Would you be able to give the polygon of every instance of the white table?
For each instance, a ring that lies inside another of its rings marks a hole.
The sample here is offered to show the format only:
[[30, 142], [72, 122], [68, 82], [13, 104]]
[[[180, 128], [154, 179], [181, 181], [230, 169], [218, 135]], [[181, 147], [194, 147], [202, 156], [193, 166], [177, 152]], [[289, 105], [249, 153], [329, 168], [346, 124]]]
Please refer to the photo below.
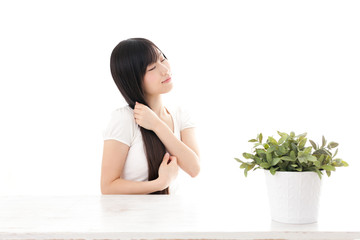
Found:
[[195, 199], [189, 196], [169, 195], [126, 195], [70, 196], [0, 196], [0, 239], [360, 239], [360, 222], [358, 217], [350, 221], [346, 221], [346, 213], [342, 216], [338, 215], [332, 219], [323, 210], [317, 224], [295, 225], [282, 224], [271, 221], [267, 204], [265, 200], [252, 200], [243, 196], [229, 196], [223, 193], [223, 197], [202, 196]]

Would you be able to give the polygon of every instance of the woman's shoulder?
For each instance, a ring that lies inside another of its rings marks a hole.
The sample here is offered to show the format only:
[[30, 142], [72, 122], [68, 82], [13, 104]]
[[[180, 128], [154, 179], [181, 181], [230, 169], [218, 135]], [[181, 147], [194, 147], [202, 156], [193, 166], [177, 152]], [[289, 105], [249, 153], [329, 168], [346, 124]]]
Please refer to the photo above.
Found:
[[115, 113], [113, 112], [118, 113], [129, 114], [133, 112], [133, 109], [128, 105], [124, 105], [126, 106], [122, 106], [117, 108], [112, 112]]
[[125, 120], [133, 120], [133, 109], [127, 105], [115, 109], [112, 113], [112, 118], [115, 118]]
[[168, 104], [167, 106], [166, 104], [166, 109], [169, 111], [173, 118], [174, 116], [176, 119], [180, 118], [181, 114], [181, 107], [178, 105], [172, 104]]
[[176, 104], [173, 104], [166, 108], [173, 114], [177, 121], [181, 130], [185, 129], [186, 128], [193, 127], [195, 126], [195, 122], [194, 124], [192, 116], [191, 112], [188, 107]]
[[120, 141], [130, 146], [134, 138], [136, 128], [136, 124], [133, 115], [133, 110], [128, 106], [124, 106], [116, 109], [112, 112], [110, 121], [108, 123], [103, 133], [104, 140], [109, 139], [115, 139]]
[[119, 127], [130, 128], [133, 130], [137, 129], [136, 128], [136, 123], [134, 118], [133, 109], [127, 105], [125, 106], [119, 107], [112, 111], [109, 124], [107, 125], [110, 127]]
[[166, 107], [170, 110], [168, 111], [170, 111], [178, 117], [180, 117], [180, 119], [183, 115], [190, 114], [189, 108], [185, 106], [177, 104], [173, 104]]

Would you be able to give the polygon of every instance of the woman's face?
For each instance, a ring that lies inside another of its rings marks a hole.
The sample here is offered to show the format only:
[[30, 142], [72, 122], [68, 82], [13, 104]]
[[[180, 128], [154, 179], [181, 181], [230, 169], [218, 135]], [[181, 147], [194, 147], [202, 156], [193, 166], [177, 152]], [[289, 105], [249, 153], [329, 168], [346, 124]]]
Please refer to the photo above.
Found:
[[157, 95], [169, 92], [172, 89], [173, 85], [171, 77], [171, 71], [170, 66], [168, 61], [160, 51], [158, 51], [158, 58], [156, 62], [151, 64], [147, 66], [146, 72], [144, 78], [143, 86], [145, 94], [150, 95]]

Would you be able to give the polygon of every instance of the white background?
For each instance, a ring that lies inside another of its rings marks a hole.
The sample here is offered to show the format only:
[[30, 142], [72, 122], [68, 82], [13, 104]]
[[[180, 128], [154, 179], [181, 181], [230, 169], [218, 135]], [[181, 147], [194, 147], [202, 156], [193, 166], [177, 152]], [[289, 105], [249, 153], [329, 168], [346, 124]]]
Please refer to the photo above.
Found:
[[320, 143], [322, 134], [329, 140], [340, 142], [338, 155], [351, 165], [347, 168], [339, 168], [330, 178], [324, 177], [322, 201], [334, 201], [334, 206], [339, 206], [356, 197], [352, 187], [359, 184], [359, 112], [360, 46], [360, 1], [148, 1], [0, 1], [0, 42], [0, 195], [100, 195], [100, 174], [103, 142], [102, 133], [114, 109], [125, 104], [111, 77], [109, 65], [110, 53], [119, 41], [132, 37], [144, 37], [154, 41], [166, 55], [172, 67], [174, 86], [173, 91], [164, 96], [165, 103], [178, 103], [191, 111], [198, 124], [198, 139], [201, 149], [202, 172], [195, 180], [186, 175], [179, 175], [181, 195], [211, 195], [215, 197], [225, 194], [241, 194], [245, 197], [266, 198], [264, 175], [259, 169], [245, 178], [234, 157], [241, 157], [242, 153], [251, 151], [252, 144], [246, 142], [260, 133], [278, 138], [276, 131], [301, 133], [307, 132], [310, 139]]

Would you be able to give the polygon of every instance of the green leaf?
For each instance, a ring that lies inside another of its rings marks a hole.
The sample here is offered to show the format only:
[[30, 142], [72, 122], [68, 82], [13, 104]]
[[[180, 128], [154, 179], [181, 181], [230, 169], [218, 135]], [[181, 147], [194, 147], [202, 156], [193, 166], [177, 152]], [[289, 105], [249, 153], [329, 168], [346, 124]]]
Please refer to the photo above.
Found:
[[276, 149], [274, 148], [276, 147], [272, 146], [267, 149], [267, 153], [271, 153]]
[[255, 156], [254, 159], [257, 165], [258, 163], [258, 165], [262, 162], [261, 159], [259, 157]]
[[325, 147], [327, 141], [326, 140], [324, 136], [322, 136], [322, 144], [321, 148]]
[[288, 161], [294, 161], [296, 160], [289, 156], [284, 156], [280, 158], [281, 160]]
[[337, 147], [339, 144], [335, 142], [330, 142], [327, 147], [330, 149]]
[[295, 137], [295, 133], [293, 132], [291, 132], [290, 135], [291, 138], [294, 138]]
[[291, 166], [295, 168], [299, 166], [296, 164], [291, 164]]
[[324, 165], [322, 166], [321, 167], [321, 168], [327, 171], [335, 171], [335, 167], [331, 165]]
[[257, 140], [256, 139], [252, 139], [247, 142], [257, 142]]
[[332, 176], [331, 175], [331, 171], [326, 171], [328, 177]]
[[325, 149], [324, 150], [326, 153], [327, 151], [328, 156], [332, 156], [332, 154], [329, 150]]
[[300, 134], [295, 137], [297, 138], [301, 138], [302, 139], [306, 137], [307, 133], [306, 132], [301, 134]]
[[242, 169], [247, 167], [247, 163], [242, 163], [240, 166], [241, 170]]
[[283, 155], [287, 153], [287, 149], [283, 146], [280, 146], [279, 149], [279, 153], [280, 151], [281, 155]]
[[278, 142], [280, 144], [284, 143], [288, 136], [284, 135], [286, 136], [281, 137]]
[[248, 164], [246, 168], [247, 170], [248, 171], [249, 171], [254, 168], [255, 164]]
[[256, 152], [258, 155], [262, 154], [266, 154], [265, 150], [261, 149], [256, 149]]
[[323, 162], [325, 155], [323, 154], [322, 153], [318, 161], [321, 163], [319, 164], [323, 164]]
[[270, 173], [273, 175], [275, 175], [277, 169], [280, 169], [277, 167], [278, 168], [271, 167], [270, 169]]
[[279, 150], [276, 150], [275, 152], [274, 150], [274, 156], [276, 157], [284, 155], [282, 154], [281, 153]]
[[331, 158], [331, 157], [327, 155], [324, 162], [326, 164], [330, 162]]
[[244, 152], [243, 155], [244, 158], [247, 159], [254, 159], [254, 155]]
[[309, 155], [307, 157], [307, 161], [313, 162], [317, 162], [317, 158], [315, 156]]
[[316, 161], [315, 160], [314, 165], [319, 168], [321, 165], [320, 161]]
[[306, 148], [305, 147], [304, 151], [306, 154], [310, 154], [312, 150], [312, 147], [311, 146]]
[[346, 167], [350, 165], [345, 161], [341, 161], [344, 167]]
[[253, 148], [255, 148], [260, 145], [261, 145], [263, 144], [258, 142], [254, 144]]
[[260, 166], [266, 169], [270, 168], [271, 166], [269, 163], [265, 162], [264, 162], [260, 164]]
[[299, 143], [298, 149], [300, 150], [304, 148], [305, 144], [306, 144], [307, 138], [303, 138]]
[[278, 144], [278, 143], [273, 137], [269, 136], [268, 138], [268, 142], [270, 142], [272, 144], [277, 146]]
[[260, 143], [262, 143], [263, 137], [262, 133], [260, 133], [258, 137]]
[[297, 145], [295, 143], [291, 143], [291, 148], [293, 151], [297, 151]]
[[315, 150], [319, 149], [318, 148], [315, 142], [311, 140], [309, 140], [309, 141], [314, 149]]
[[287, 134], [285, 133], [283, 133], [279, 131], [276, 132], [282, 137], [287, 136]]
[[315, 171], [318, 175], [321, 180], [322, 178], [322, 172], [316, 168], [315, 167]]
[[247, 176], [248, 171], [252, 169], [253, 167], [254, 169], [255, 164], [246, 164], [244, 170], [244, 174], [246, 178]]
[[307, 163], [307, 158], [308, 154], [304, 153], [306, 152], [300, 151], [298, 154], [298, 159], [300, 163]]
[[290, 153], [290, 157], [295, 161], [296, 160], [296, 156], [294, 151], [291, 151]]
[[243, 161], [238, 158], [234, 158], [235, 160], [241, 163], [245, 163]]
[[341, 167], [342, 166], [341, 161], [340, 159], [340, 161], [338, 160], [336, 161], [334, 161], [330, 164], [333, 166], [337, 167]]
[[314, 150], [313, 155], [321, 155], [322, 154], [331, 156], [331, 153], [325, 149], [319, 149], [315, 151]]
[[278, 164], [278, 162], [282, 159], [278, 158], [274, 158], [272, 161], [271, 165], [274, 166]]
[[271, 164], [272, 160], [272, 156], [271, 152], [267, 152], [266, 154], [266, 158], [267, 162]]
[[338, 151], [338, 150], [337, 148], [333, 156], [334, 157], [337, 155]]

